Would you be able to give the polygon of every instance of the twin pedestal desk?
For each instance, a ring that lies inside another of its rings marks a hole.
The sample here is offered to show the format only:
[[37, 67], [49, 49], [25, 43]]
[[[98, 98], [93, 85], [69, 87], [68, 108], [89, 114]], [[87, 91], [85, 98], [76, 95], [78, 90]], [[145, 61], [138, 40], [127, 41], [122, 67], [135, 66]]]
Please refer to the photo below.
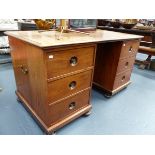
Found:
[[11, 53], [17, 89], [16, 92], [18, 98], [21, 102], [37, 121], [47, 134], [51, 134], [59, 128], [79, 117], [82, 115], [88, 115], [92, 107], [90, 101], [92, 85], [102, 89], [106, 96], [111, 96], [127, 86], [130, 82], [130, 77], [138, 48], [140, 40], [142, 36], [107, 31], [105, 30], [97, 30], [88, 34], [72, 32], [62, 34], [61, 39], [56, 39], [59, 32], [53, 31], [19, 31], [5, 32], [9, 37], [9, 41], [11, 49]]

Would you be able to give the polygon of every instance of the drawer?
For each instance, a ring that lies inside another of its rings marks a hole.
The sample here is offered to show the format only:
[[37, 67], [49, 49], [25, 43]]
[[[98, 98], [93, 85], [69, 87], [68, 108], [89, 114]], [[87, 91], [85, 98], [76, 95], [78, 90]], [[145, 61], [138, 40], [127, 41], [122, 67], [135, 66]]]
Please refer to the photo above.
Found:
[[47, 53], [46, 57], [47, 65], [47, 74], [48, 78], [50, 78], [65, 74], [79, 70], [84, 69], [85, 69], [88, 67], [94, 66], [94, 58], [95, 46], [88, 46], [90, 47], [86, 47], [71, 49], [59, 51], [55, 51]]
[[124, 41], [122, 46], [121, 55], [120, 53], [120, 58], [127, 58], [127, 57], [136, 55], [137, 52], [139, 47], [139, 40], [133, 40], [129, 41]]
[[130, 70], [125, 72], [124, 72], [116, 76], [114, 83], [113, 89], [116, 89], [121, 86], [127, 83], [128, 82], [129, 82], [132, 70]]
[[121, 73], [122, 72], [126, 71], [130, 69], [132, 69], [133, 65], [135, 61], [135, 57], [131, 57], [129, 58], [121, 59], [118, 64], [117, 70], [117, 74]]
[[85, 72], [74, 75], [60, 79], [61, 80], [58, 80], [48, 83], [48, 103], [51, 103], [68, 96], [74, 93], [76, 93], [91, 86], [92, 76], [92, 70], [88, 70], [90, 71], [85, 71]]
[[48, 118], [50, 123], [49, 125], [53, 124], [62, 119], [70, 115], [79, 110], [83, 107], [85, 107], [90, 104], [89, 103], [90, 90], [86, 90], [88, 91], [83, 91], [83, 92], [71, 97], [60, 102], [55, 104], [50, 105], [49, 108], [49, 116]]

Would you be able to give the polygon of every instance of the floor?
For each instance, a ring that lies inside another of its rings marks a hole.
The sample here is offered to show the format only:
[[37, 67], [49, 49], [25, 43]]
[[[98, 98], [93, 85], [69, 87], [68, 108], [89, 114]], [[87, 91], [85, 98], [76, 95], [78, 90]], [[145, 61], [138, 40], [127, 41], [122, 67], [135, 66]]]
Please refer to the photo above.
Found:
[[[131, 79], [133, 83], [126, 89], [109, 99], [106, 99], [102, 93], [95, 90], [93, 90], [92, 97], [92, 103], [93, 107], [91, 116], [86, 117], [81, 117], [75, 121], [57, 131], [56, 135], [84, 135], [82, 134], [91, 135], [104, 135], [111, 134], [109, 135], [118, 134], [155, 134], [155, 71], [145, 70], [139, 70], [135, 65]], [[40, 135], [44, 134], [35, 121], [31, 117], [21, 104], [17, 102], [15, 92], [14, 94], [16, 88], [15, 83], [14, 76], [11, 63], [7, 64], [0, 65], [0, 87], [4, 88], [0, 93], [0, 135]]]
[[7, 62], [11, 62], [12, 60], [10, 55], [8, 54], [4, 54], [4, 55], [0, 53], [0, 64], [7, 63]]

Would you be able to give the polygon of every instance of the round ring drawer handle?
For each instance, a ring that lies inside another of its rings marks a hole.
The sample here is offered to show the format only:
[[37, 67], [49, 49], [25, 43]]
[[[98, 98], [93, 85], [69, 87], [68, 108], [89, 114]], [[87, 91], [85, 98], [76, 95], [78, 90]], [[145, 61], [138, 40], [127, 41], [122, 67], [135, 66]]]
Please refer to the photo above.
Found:
[[122, 77], [122, 83], [125, 79], [125, 76]]
[[125, 68], [127, 68], [129, 64], [129, 62], [126, 62], [125, 64]]
[[71, 110], [75, 108], [76, 104], [75, 102], [71, 102], [69, 105], [69, 109]]
[[130, 52], [134, 51], [133, 50], [132, 46], [130, 46], [129, 51]]
[[70, 81], [69, 87], [72, 91], [76, 86], [77, 82], [76, 84], [76, 81], [72, 81], [71, 83]]
[[70, 65], [73, 66], [77, 65], [78, 59], [78, 58], [74, 56], [75, 57], [71, 57], [70, 61]]

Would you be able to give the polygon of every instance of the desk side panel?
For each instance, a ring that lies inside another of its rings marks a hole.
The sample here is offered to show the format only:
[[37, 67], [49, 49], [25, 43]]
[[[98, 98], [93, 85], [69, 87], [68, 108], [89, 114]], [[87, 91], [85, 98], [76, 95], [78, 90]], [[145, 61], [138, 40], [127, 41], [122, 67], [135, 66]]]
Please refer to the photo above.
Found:
[[[41, 49], [37, 47], [15, 38], [11, 37], [9, 37], [9, 41], [12, 51], [11, 49], [11, 54], [13, 61], [14, 70], [17, 88], [17, 92], [22, 96], [27, 103], [30, 108], [34, 111], [44, 123], [47, 118], [46, 112], [47, 110], [46, 100], [47, 96], [47, 83], [46, 81], [47, 77], [45, 69], [44, 57], [44, 53]], [[28, 74], [23, 74], [20, 67], [22, 65], [28, 70]]]

